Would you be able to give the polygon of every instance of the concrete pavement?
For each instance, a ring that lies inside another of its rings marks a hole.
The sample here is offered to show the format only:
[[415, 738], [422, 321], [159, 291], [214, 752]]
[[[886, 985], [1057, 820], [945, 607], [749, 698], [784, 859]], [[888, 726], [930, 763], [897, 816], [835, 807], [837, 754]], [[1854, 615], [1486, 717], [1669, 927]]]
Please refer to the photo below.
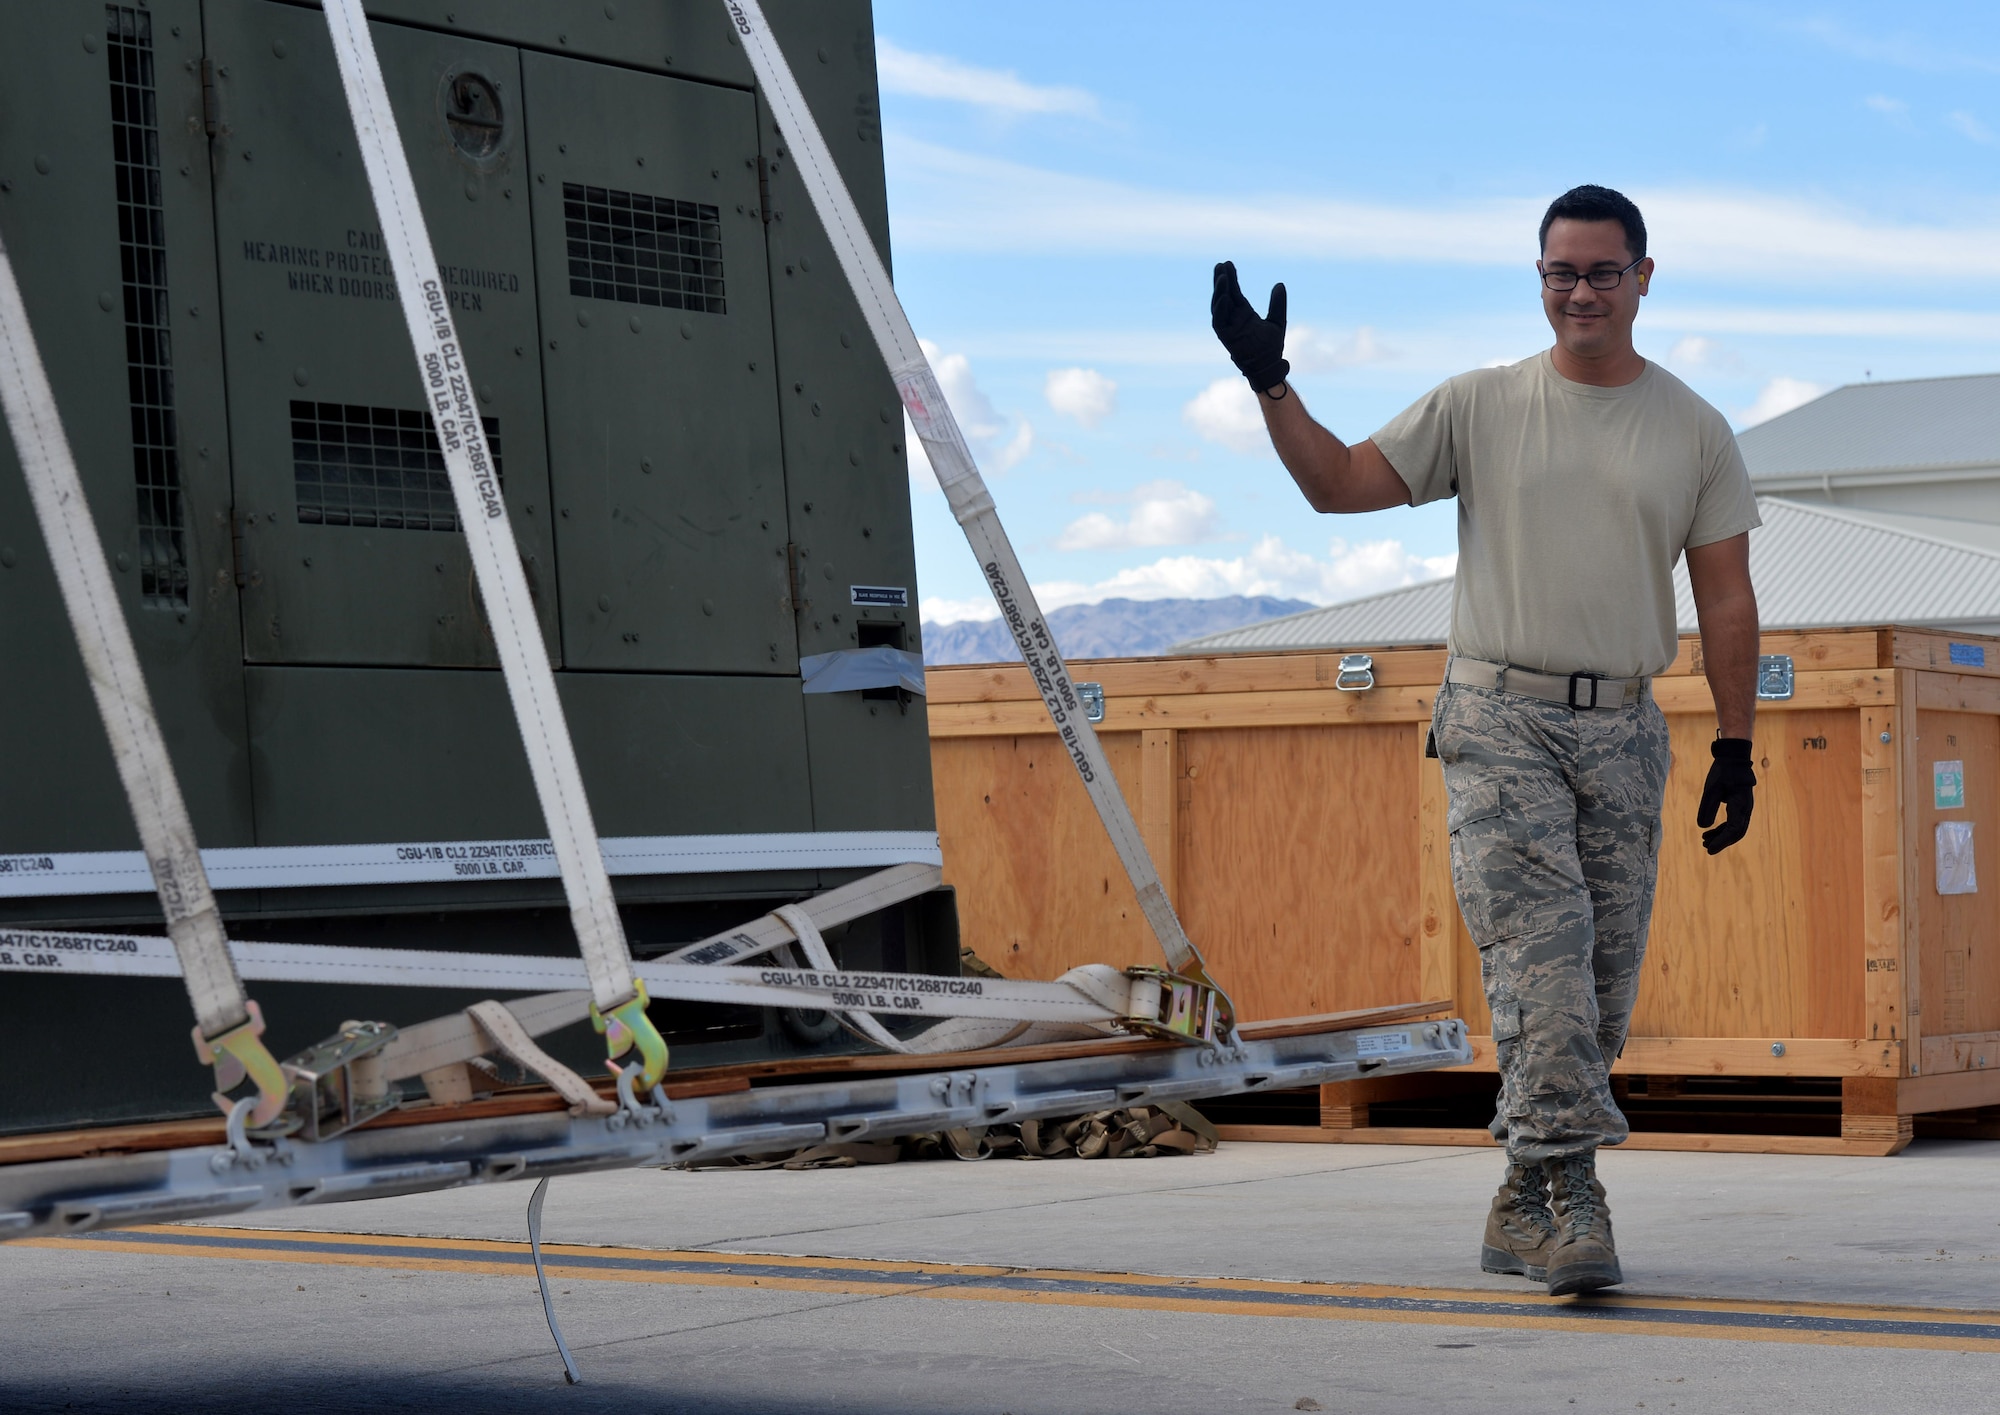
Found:
[[[1140, 1411], [1323, 1410], [1859, 1410], [1894, 1402], [1941, 1413], [1992, 1409], [2000, 1370], [2000, 1292], [2000, 1149], [1975, 1143], [1922, 1142], [1893, 1160], [1613, 1152], [1604, 1163], [1629, 1281], [1617, 1303], [1582, 1314], [1519, 1281], [1477, 1272], [1477, 1231], [1500, 1164], [1492, 1150], [1233, 1144], [1214, 1156], [1143, 1161], [933, 1163], [805, 1173], [633, 1172], [557, 1180], [550, 1189], [544, 1239], [564, 1247], [556, 1302], [587, 1383], [565, 1388], [520, 1248], [527, 1186], [503, 1186], [302, 1211], [247, 1234], [243, 1223], [0, 1250], [0, 1320], [14, 1358], [0, 1373], [0, 1404], [23, 1409], [546, 1410]], [[1145, 1284], [1096, 1274], [1267, 1281]], [[805, 1265], [722, 1255], [806, 1255]]]

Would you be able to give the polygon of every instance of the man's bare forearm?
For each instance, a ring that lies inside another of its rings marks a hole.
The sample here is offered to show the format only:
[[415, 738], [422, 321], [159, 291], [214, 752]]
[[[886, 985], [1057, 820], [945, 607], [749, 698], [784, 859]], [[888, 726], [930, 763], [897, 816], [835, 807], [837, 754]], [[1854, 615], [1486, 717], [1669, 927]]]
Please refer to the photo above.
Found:
[[1754, 595], [1738, 595], [1709, 606], [1699, 613], [1704, 667], [1716, 708], [1721, 737], [1749, 739], [1753, 736], [1759, 636], [1758, 613]]
[[1322, 513], [1349, 513], [1378, 510], [1410, 503], [1409, 490], [1371, 441], [1349, 446], [1310, 416], [1295, 390], [1281, 384], [1282, 396], [1274, 398], [1267, 392], [1257, 395], [1274, 449], [1311, 507]]
[[1712, 693], [1722, 738], [1752, 738], [1759, 643], [1759, 613], [1749, 569], [1749, 536], [1744, 534], [1686, 550], [1686, 562], [1701, 634], [1704, 671]]

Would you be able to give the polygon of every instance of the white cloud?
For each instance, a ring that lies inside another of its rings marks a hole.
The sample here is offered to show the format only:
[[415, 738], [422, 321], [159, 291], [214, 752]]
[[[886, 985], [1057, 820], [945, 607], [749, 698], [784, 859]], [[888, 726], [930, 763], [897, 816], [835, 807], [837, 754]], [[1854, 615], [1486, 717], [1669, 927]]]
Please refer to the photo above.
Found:
[[914, 53], [878, 37], [876, 51], [879, 80], [883, 91], [924, 98], [957, 102], [1009, 115], [1068, 115], [1095, 118], [1100, 116], [1097, 97], [1076, 87], [1033, 85], [1012, 72], [978, 67], [946, 56]]
[[1086, 428], [1094, 427], [1115, 410], [1116, 382], [1093, 369], [1080, 367], [1052, 369], [1045, 379], [1044, 395], [1051, 408], [1058, 413], [1073, 418]]
[[1146, 483], [1120, 499], [1131, 503], [1131, 514], [1122, 521], [1102, 512], [1089, 512], [1067, 526], [1055, 544], [1062, 550], [1096, 550], [1197, 544], [1220, 533], [1221, 521], [1212, 498], [1174, 479]]
[[1676, 341], [1666, 355], [1666, 362], [1680, 367], [1701, 368], [1710, 364], [1718, 347], [1712, 339], [1697, 335], [1687, 335]]
[[994, 620], [999, 618], [999, 609], [990, 597], [963, 599], [938, 598], [920, 594], [919, 611], [923, 624]]
[[[1140, 187], [973, 155], [898, 135], [890, 156], [897, 175], [895, 225], [902, 246], [967, 252], [1160, 254], [1209, 258], [1224, 250], [1238, 257], [1289, 256], [1462, 266], [1530, 263], [1545, 194], [1433, 206], [1401, 205], [1333, 197], [1182, 192]], [[1823, 201], [1754, 190], [1676, 188], [1633, 192], [1648, 217], [1654, 251], [1666, 268], [1731, 276], [1753, 267], [1767, 278], [1809, 283], [1840, 275], [2000, 280], [2000, 221], [1984, 210], [1955, 225], [1925, 224]]]
[[1182, 418], [1199, 436], [1241, 453], [1252, 453], [1268, 445], [1268, 436], [1255, 394], [1240, 376], [1230, 375], [1212, 382], [1183, 407]]
[[1819, 17], [1779, 23], [1779, 28], [1809, 36], [1837, 52], [1856, 58], [1922, 72], [1972, 71], [2000, 74], [2000, 63], [1960, 47], [1947, 48], [1931, 44], [1908, 32], [1883, 37], [1864, 33], [1831, 18]]
[[[1000, 475], [1021, 462], [1034, 448], [1034, 429], [1026, 418], [1008, 418], [997, 411], [975, 379], [969, 358], [962, 353], [946, 353], [928, 339], [919, 341], [947, 402], [983, 471]], [[922, 444], [906, 414], [904, 422], [912, 491], [937, 491], [936, 479]]]
[[1993, 145], [1996, 141], [1996, 134], [1972, 114], [1963, 110], [1955, 110], [1947, 116], [1947, 123], [1965, 137], [1975, 142], [1985, 145]]
[[1287, 330], [1285, 352], [1296, 373], [1311, 374], [1345, 368], [1386, 362], [1396, 357], [1396, 352], [1380, 344], [1375, 329], [1364, 324], [1345, 337], [1332, 336], [1305, 325], [1290, 325]]
[[[1324, 558], [1290, 548], [1278, 537], [1270, 534], [1243, 555], [1229, 558], [1171, 556], [1124, 570], [1098, 582], [1050, 581], [1033, 584], [1034, 595], [1045, 612], [1076, 604], [1090, 604], [1113, 598], [1145, 600], [1260, 595], [1302, 599], [1317, 604], [1330, 604], [1449, 575], [1455, 571], [1456, 555], [1418, 556], [1393, 539], [1353, 544], [1334, 538]], [[920, 608], [925, 623], [997, 619], [998, 611], [985, 599], [950, 600], [924, 597]]]
[[1666, 353], [1665, 362], [1674, 368], [1690, 372], [1735, 372], [1741, 369], [1742, 359], [1736, 351], [1708, 336], [1699, 334], [1688, 334], [1677, 340]]
[[1778, 376], [1771, 379], [1761, 391], [1753, 404], [1740, 415], [1739, 428], [1748, 428], [1792, 410], [1818, 397], [1826, 391], [1822, 385], [1785, 376]]
[[1020, 419], [1011, 438], [994, 453], [992, 462], [995, 473], [1005, 473], [1026, 458], [1032, 450], [1034, 443], [1034, 429], [1026, 419]]
[[990, 441], [1004, 430], [1001, 418], [973, 376], [969, 358], [962, 353], [944, 353], [939, 346], [928, 340], [919, 340], [920, 346], [959, 424], [969, 441]]
[[1863, 100], [1866, 107], [1877, 113], [1892, 117], [1901, 117], [1907, 115], [1908, 105], [1905, 101], [1880, 94], [1871, 94]]
[[1456, 555], [1426, 557], [1410, 554], [1398, 540], [1382, 540], [1353, 545], [1336, 538], [1324, 558], [1290, 548], [1272, 534], [1241, 556], [1225, 558], [1179, 555], [1128, 568], [1093, 584], [1061, 581], [1035, 587], [1044, 610], [1107, 599], [1207, 598], [1228, 595], [1268, 595], [1298, 598], [1323, 605], [1450, 574], [1455, 566]]

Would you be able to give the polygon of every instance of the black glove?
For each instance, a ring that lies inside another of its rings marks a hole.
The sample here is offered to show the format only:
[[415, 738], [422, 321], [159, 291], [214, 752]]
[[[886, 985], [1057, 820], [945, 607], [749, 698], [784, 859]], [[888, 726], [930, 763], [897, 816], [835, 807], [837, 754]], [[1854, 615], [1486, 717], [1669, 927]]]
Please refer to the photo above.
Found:
[[[1697, 816], [1697, 824], [1704, 829], [1703, 845], [1711, 856], [1744, 838], [1753, 812], [1756, 777], [1751, 764], [1753, 745], [1748, 739], [1720, 738], [1711, 743], [1713, 762], [1706, 780]], [[1719, 807], [1728, 806], [1724, 823], [1712, 829]]]
[[1260, 317], [1241, 292], [1233, 262], [1224, 261], [1214, 267], [1214, 289], [1211, 303], [1212, 327], [1234, 363], [1260, 395], [1284, 382], [1291, 367], [1283, 355], [1286, 320], [1286, 290], [1282, 282], [1273, 287], [1267, 315]]

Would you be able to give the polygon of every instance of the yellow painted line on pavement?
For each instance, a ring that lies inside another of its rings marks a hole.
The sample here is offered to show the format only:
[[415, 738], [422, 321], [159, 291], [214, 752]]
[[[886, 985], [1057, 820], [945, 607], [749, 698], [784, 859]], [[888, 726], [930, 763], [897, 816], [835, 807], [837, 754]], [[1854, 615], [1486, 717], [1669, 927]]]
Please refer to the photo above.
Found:
[[[1114, 1309], [1507, 1329], [2000, 1353], [2000, 1312], [1644, 1295], [1620, 1292], [1588, 1299], [1550, 1298], [1525, 1287], [1521, 1293], [1371, 1284], [1281, 1282], [1246, 1278], [1197, 1278], [953, 1264], [544, 1244], [549, 1275], [565, 1281], [604, 1281]], [[526, 1243], [155, 1224], [98, 1235], [21, 1240], [19, 1247], [521, 1277], [533, 1273]]]

